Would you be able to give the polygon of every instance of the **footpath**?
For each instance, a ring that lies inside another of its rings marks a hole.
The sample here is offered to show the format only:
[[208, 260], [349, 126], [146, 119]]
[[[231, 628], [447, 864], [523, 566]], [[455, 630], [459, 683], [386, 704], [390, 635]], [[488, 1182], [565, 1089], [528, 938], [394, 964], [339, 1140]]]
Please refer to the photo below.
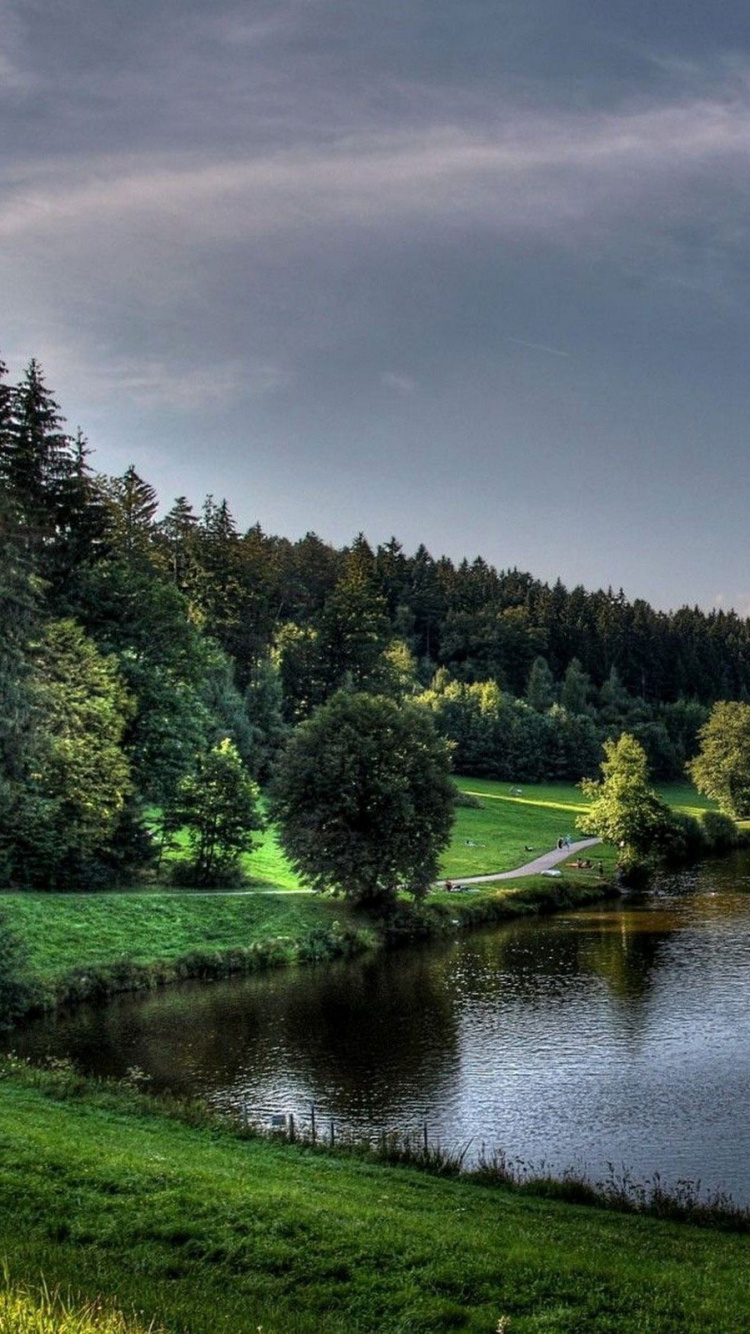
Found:
[[[577, 857], [585, 850], [598, 844], [602, 840], [595, 838], [590, 838], [574, 842], [562, 849], [556, 848], [513, 870], [488, 873], [480, 875], [448, 877], [454, 884], [468, 885], [493, 882], [500, 880], [511, 880], [539, 874], [551, 869], [561, 862]], [[297, 893], [310, 894], [312, 890], [302, 889], [295, 890], [285, 889], [239, 889], [228, 890], [191, 891], [192, 895], [213, 897], [224, 896], [269, 895], [287, 895]], [[433, 883], [438, 889], [446, 884], [446, 876]]]
[[[456, 876], [452, 883], [464, 885], [484, 883], [501, 880], [509, 880], [539, 874], [549, 870], [561, 862], [576, 858], [585, 850], [598, 844], [600, 840], [596, 838], [590, 838], [571, 843], [562, 849], [555, 848], [514, 870], [484, 874], [475, 876]], [[447, 882], [442, 878], [435, 886], [442, 886]]]

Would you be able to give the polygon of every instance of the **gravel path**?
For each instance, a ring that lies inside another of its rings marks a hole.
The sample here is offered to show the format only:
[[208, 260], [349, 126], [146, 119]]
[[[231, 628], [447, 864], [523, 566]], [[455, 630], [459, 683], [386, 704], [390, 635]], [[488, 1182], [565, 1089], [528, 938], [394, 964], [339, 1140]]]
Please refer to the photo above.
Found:
[[[571, 843], [569, 847], [561, 849], [556, 848], [542, 855], [514, 870], [485, 874], [477, 876], [455, 876], [453, 883], [460, 883], [461, 885], [486, 883], [493, 881], [514, 879], [541, 873], [552, 868], [560, 862], [577, 858], [584, 850], [597, 845], [601, 841], [595, 837]], [[442, 880], [435, 885], [444, 885], [446, 880]]]

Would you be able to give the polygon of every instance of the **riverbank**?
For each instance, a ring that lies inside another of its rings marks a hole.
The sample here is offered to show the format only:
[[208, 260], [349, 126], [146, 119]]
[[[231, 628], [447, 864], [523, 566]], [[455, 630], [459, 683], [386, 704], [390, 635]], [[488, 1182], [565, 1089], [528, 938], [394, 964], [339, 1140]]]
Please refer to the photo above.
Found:
[[599, 879], [536, 877], [464, 895], [437, 893], [418, 905], [405, 901], [393, 917], [377, 922], [353, 910], [346, 902], [304, 893], [217, 895], [159, 891], [86, 894], [0, 894], [0, 918], [23, 943], [27, 958], [27, 1008], [30, 1012], [98, 1000], [121, 993], [146, 990], [189, 979], [211, 980], [268, 969], [353, 957], [366, 951], [479, 925], [591, 903], [614, 892], [611, 885]]
[[445, 1329], [491, 1334], [500, 1326], [512, 1334], [643, 1334], [702, 1334], [708, 1329], [737, 1334], [746, 1329], [750, 1310], [750, 1238], [576, 1205], [267, 1140], [221, 1127], [197, 1107], [171, 1115], [136, 1091], [97, 1087], [64, 1072], [5, 1071], [0, 1081], [0, 1248], [13, 1280], [34, 1286], [42, 1273], [49, 1287], [59, 1284], [90, 1300], [102, 1294], [147, 1327], [151, 1321], [172, 1331], [284, 1334], [430, 1334]]

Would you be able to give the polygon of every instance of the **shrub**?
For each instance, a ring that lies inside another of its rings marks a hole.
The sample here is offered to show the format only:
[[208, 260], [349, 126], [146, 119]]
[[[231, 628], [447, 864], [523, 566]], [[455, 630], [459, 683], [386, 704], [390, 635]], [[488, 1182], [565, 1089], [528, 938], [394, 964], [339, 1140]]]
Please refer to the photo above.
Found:
[[454, 803], [456, 807], [476, 809], [484, 809], [484, 804], [477, 796], [456, 788]]
[[740, 840], [738, 831], [734, 820], [723, 812], [711, 811], [704, 811], [701, 817], [701, 823], [710, 851], [717, 853], [723, 853], [731, 850], [739, 845]]

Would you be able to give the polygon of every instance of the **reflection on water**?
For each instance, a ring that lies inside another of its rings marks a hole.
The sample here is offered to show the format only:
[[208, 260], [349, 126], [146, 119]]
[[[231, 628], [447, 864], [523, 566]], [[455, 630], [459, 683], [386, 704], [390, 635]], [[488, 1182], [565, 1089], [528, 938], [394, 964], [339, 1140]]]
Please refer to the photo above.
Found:
[[429, 1125], [431, 1138], [450, 1145], [502, 1146], [509, 1154], [559, 1171], [574, 1164], [596, 1177], [624, 1163], [642, 1178], [658, 1169], [668, 1181], [683, 1177], [730, 1189], [738, 1200], [750, 1199], [750, 860], [747, 853], [663, 883], [656, 895], [538, 921], [526, 921], [370, 961], [279, 973], [207, 986], [193, 984], [52, 1019], [28, 1028], [13, 1044], [22, 1054], [65, 1053], [86, 1069], [117, 1076], [136, 1064], [152, 1075], [155, 1088], [204, 1094], [219, 1106], [306, 1113], [309, 1105], [359, 1130]]

